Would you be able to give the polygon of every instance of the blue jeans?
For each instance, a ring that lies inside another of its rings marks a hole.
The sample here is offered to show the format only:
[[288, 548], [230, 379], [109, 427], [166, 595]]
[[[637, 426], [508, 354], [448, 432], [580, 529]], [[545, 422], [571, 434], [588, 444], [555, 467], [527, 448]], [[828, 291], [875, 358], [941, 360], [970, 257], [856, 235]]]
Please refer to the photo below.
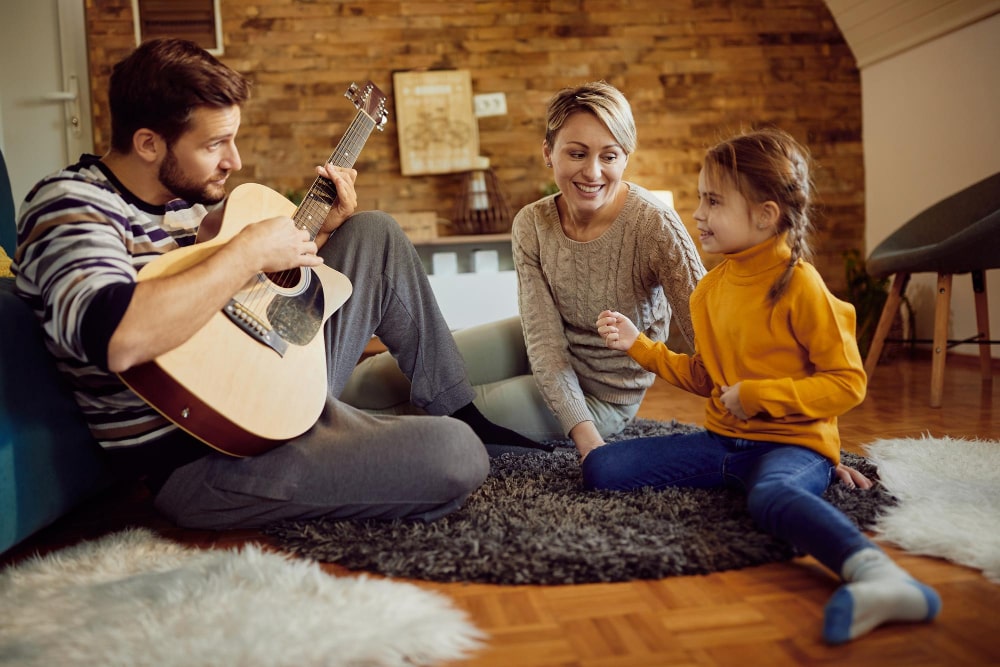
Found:
[[758, 526], [771, 535], [814, 557], [839, 576], [844, 561], [855, 552], [866, 547], [877, 548], [848, 518], [822, 497], [833, 476], [834, 466], [825, 456], [804, 447], [726, 437], [708, 431], [636, 439], [611, 443], [593, 450], [582, 462], [583, 481], [586, 488], [625, 491], [649, 487], [656, 489], [670, 487], [713, 488], [738, 485], [746, 491], [749, 512]]

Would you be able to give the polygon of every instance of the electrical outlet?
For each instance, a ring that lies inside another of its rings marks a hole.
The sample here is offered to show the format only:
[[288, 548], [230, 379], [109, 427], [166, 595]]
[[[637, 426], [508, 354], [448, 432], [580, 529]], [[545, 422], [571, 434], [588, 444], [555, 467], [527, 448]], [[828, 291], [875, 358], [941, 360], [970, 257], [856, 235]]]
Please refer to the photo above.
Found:
[[503, 92], [494, 93], [478, 94], [473, 96], [474, 106], [474, 113], [477, 118], [492, 116], [506, 115], [507, 111], [506, 98]]

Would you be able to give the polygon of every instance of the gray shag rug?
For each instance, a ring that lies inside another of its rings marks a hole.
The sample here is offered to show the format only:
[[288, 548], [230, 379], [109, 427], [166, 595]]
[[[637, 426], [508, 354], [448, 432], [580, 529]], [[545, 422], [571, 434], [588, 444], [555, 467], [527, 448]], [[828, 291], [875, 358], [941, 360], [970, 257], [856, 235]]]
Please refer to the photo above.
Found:
[[[670, 576], [704, 574], [787, 560], [798, 555], [790, 545], [770, 537], [755, 526], [746, 509], [744, 493], [728, 489], [706, 490], [674, 488], [628, 492], [584, 491], [576, 451], [563, 440], [552, 454], [529, 450], [498, 455], [491, 460], [491, 473], [482, 487], [472, 494], [462, 509], [434, 522], [312, 520], [280, 523], [265, 530], [278, 547], [320, 561], [390, 576], [444, 582], [471, 582], [501, 584], [572, 584], [666, 578]], [[864, 530], [873, 525], [880, 509], [895, 501], [878, 483], [866, 492], [834, 483], [824, 496]], [[616, 440], [691, 431], [699, 427], [678, 423], [636, 419]], [[843, 461], [876, 480], [876, 470], [865, 458], [844, 451]]]

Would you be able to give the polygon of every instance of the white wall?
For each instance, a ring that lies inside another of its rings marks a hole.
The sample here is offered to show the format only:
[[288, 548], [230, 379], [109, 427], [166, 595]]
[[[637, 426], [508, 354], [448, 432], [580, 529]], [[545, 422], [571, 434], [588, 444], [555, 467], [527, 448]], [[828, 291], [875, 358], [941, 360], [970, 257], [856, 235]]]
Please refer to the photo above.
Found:
[[[866, 182], [866, 243], [869, 251], [912, 216], [945, 197], [1000, 170], [1000, 13], [866, 67], [861, 71]], [[976, 334], [975, 309], [970, 277], [966, 274], [953, 278], [952, 315], [949, 337], [963, 339]], [[932, 273], [913, 276], [907, 294], [916, 312], [916, 337], [932, 338], [935, 280]], [[1000, 339], [1000, 270], [987, 272], [991, 339]], [[953, 353], [975, 355], [979, 349], [972, 344], [952, 348]], [[993, 357], [1000, 357], [1000, 346], [992, 346]]]
[[[81, 153], [93, 150], [84, 14], [84, 0], [1, 0], [0, 21], [0, 141], [8, 168], [16, 209], [37, 180], [77, 159]], [[75, 77], [78, 84], [79, 106], [51, 99], [52, 95], [68, 90], [69, 77]], [[76, 114], [77, 126], [70, 125], [70, 118]]]

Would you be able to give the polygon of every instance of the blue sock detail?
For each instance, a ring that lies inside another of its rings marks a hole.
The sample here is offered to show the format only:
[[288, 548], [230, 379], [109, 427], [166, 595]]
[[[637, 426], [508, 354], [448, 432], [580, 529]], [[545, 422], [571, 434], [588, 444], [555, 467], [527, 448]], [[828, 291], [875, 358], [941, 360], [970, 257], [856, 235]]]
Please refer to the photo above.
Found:
[[929, 621], [936, 618], [941, 608], [941, 600], [939, 594], [932, 588], [915, 580], [912, 583], [920, 589], [924, 596], [928, 607], [928, 613], [924, 620]]
[[[825, 608], [823, 634], [824, 639], [827, 643], [835, 645], [849, 642], [855, 636], [860, 636], [887, 622], [927, 622], [933, 620], [941, 610], [941, 599], [934, 589], [911, 578], [891, 582], [884, 582], [901, 586], [911, 586], [921, 594], [926, 613], [921, 617], [916, 615], [921, 612], [913, 606], [920, 603], [913, 595], [909, 596], [909, 601], [902, 599], [895, 600], [884, 598], [880, 600], [876, 592], [869, 589], [851, 591], [851, 584], [840, 587], [829, 600]], [[877, 586], [877, 581], [868, 583]], [[865, 586], [864, 582], [854, 585]], [[860, 612], [861, 618], [855, 618]], [[855, 595], [861, 595], [856, 600]], [[859, 602], [863, 608], [858, 608]]]
[[851, 640], [850, 629], [853, 621], [854, 601], [849, 590], [845, 586], [837, 590], [828, 602], [825, 608], [823, 635], [826, 642], [832, 644], [841, 644]]

